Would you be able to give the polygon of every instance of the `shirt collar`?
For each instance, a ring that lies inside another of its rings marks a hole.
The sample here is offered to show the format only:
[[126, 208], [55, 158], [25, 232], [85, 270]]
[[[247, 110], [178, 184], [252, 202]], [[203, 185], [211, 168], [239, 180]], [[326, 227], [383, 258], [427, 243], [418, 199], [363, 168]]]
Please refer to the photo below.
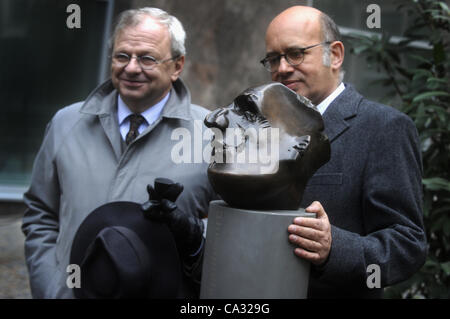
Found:
[[340, 83], [340, 84], [329, 96], [316, 106], [317, 110], [319, 111], [321, 115], [323, 115], [328, 107], [335, 98], [337, 98], [340, 93], [345, 90], [345, 86], [343, 82]]
[[[145, 121], [150, 125], [158, 119], [162, 111], [170, 96], [170, 90], [163, 99], [140, 114], [147, 120]], [[133, 113], [128, 107], [122, 99], [118, 93], [118, 121], [120, 126], [129, 115]]]

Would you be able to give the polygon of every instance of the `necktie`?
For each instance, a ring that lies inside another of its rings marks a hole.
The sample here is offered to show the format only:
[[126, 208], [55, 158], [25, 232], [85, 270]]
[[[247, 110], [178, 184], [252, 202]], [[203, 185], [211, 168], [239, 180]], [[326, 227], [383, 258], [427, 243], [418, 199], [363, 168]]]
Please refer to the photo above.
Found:
[[130, 128], [128, 133], [127, 133], [125, 141], [128, 146], [139, 134], [138, 128], [139, 128], [141, 124], [145, 121], [144, 117], [139, 114], [132, 114], [129, 116], [130, 124]]

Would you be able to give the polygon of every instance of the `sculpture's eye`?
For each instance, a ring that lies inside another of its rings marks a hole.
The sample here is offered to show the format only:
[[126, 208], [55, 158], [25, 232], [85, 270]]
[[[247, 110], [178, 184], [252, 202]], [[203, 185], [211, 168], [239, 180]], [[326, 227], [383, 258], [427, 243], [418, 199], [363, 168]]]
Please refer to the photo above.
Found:
[[259, 111], [257, 105], [256, 107], [257, 96], [254, 94], [241, 94], [234, 100], [235, 108], [241, 111], [248, 111], [254, 113], [258, 113]]

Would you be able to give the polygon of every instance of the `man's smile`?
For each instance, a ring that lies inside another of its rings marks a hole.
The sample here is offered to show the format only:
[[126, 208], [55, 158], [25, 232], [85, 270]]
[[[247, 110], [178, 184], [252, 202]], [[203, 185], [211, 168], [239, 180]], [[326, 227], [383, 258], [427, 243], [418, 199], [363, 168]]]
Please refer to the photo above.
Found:
[[131, 87], [137, 87], [141, 86], [146, 82], [144, 81], [135, 80], [129, 79], [125, 79], [121, 78], [120, 81], [125, 85]]

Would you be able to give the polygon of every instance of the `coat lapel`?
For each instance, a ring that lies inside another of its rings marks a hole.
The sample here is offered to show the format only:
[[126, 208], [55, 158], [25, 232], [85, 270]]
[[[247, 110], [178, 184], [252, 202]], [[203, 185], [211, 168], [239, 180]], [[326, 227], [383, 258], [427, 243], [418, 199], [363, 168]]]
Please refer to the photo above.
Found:
[[356, 116], [359, 104], [363, 97], [349, 84], [345, 84], [346, 88], [328, 107], [323, 116], [325, 128], [325, 132], [331, 143], [346, 131], [350, 127], [350, 123], [348, 120]]
[[[118, 122], [116, 111], [109, 114], [105, 114], [99, 115], [99, 119], [112, 148], [113, 148], [117, 161], [119, 161], [122, 155], [122, 136], [121, 138]], [[112, 104], [115, 105], [117, 104]]]
[[121, 138], [119, 128], [117, 114], [117, 93], [112, 84], [111, 80], [108, 80], [92, 92], [85, 102], [80, 111], [82, 113], [97, 116], [108, 139], [116, 157], [118, 162], [122, 154]]

